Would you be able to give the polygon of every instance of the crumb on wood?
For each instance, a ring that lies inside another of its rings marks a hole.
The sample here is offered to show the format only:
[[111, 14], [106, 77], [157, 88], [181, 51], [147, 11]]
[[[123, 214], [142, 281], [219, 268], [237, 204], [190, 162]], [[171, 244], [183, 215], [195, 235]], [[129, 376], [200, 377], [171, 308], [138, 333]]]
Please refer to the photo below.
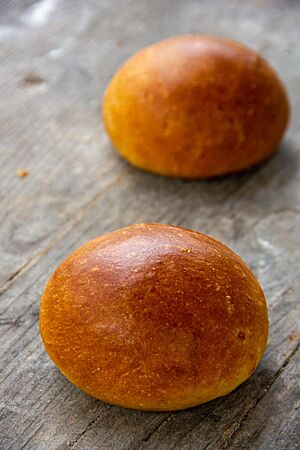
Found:
[[29, 171], [24, 169], [18, 169], [17, 172], [17, 176], [23, 178], [28, 176], [29, 175]]
[[293, 333], [289, 336], [289, 340], [291, 341], [295, 341], [298, 337], [299, 333], [295, 332]]

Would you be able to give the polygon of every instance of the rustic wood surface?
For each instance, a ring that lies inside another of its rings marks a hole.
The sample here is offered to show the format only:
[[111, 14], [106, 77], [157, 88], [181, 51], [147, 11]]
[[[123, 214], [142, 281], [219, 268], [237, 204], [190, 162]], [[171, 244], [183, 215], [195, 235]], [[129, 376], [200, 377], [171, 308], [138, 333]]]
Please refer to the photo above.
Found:
[[[237, 449], [291, 450], [299, 447], [300, 435], [299, 407], [300, 401], [299, 372], [300, 220], [300, 2], [296, 0], [123, 0], [1, 0], [0, 5], [0, 201], [0, 297], [0, 449], [7, 449], [79, 449]], [[251, 267], [263, 285], [269, 305], [271, 328], [268, 348], [262, 362], [252, 378], [228, 396], [186, 411], [166, 413], [150, 413], [127, 410], [105, 404], [85, 395], [68, 382], [51, 363], [43, 349], [38, 330], [39, 299], [49, 275], [67, 254], [82, 243], [103, 233], [128, 224], [147, 221], [171, 223], [208, 233], [232, 247]], [[99, 105], [102, 93], [110, 77], [127, 56], [146, 44], [168, 36], [186, 32], [218, 34], [242, 41], [265, 55], [279, 72], [287, 85], [293, 110], [290, 128], [280, 149], [274, 157], [253, 171], [210, 181], [182, 181], [153, 176], [134, 169], [118, 157], [111, 147], [101, 125]]]

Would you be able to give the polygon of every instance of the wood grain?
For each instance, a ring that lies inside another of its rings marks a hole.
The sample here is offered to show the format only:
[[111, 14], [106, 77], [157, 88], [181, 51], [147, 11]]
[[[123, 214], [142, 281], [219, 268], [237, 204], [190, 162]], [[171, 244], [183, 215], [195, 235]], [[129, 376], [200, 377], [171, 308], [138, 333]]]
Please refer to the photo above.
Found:
[[[300, 115], [299, 69], [300, 65], [299, 33], [300, 7], [298, 2], [272, 0], [241, 2], [235, 0], [171, 1], [73, 1], [29, 0], [22, 2], [2, 2], [0, 6], [0, 76], [1, 92], [0, 119], [0, 219], [0, 449], [7, 449], [189, 449], [296, 449], [299, 441], [299, 369], [300, 221], [300, 137], [298, 124]], [[214, 236], [233, 248], [251, 266], [263, 285], [269, 303], [271, 330], [268, 348], [262, 362], [252, 378], [230, 395], [193, 409], [171, 413], [149, 413], [125, 410], [96, 401], [77, 390], [54, 368], [43, 349], [38, 330], [39, 299], [49, 275], [67, 254], [82, 243], [100, 234], [128, 224], [147, 221], [170, 223], [196, 229]], [[254, 171], [211, 181], [186, 181], [161, 178], [135, 170], [122, 161], [111, 148], [100, 122], [100, 100], [107, 81], [121, 62], [134, 51], [150, 42], [182, 32], [215, 33], [240, 40], [263, 53], [277, 69], [287, 84], [293, 109], [291, 127], [282, 148], [273, 158]], [[17, 170], [28, 170], [28, 177], [18, 177]]]

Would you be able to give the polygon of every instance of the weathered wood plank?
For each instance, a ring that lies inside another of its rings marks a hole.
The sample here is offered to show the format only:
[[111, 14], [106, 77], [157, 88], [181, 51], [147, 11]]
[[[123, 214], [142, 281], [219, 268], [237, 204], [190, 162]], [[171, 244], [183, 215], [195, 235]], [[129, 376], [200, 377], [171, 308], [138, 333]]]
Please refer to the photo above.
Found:
[[[3, 305], [7, 303], [6, 315], [11, 318], [11, 322], [2, 327], [5, 332], [1, 352], [5, 352], [1, 357], [4, 367], [2, 372], [5, 379], [1, 384], [4, 399], [15, 397], [14, 402], [19, 405], [35, 406], [26, 413], [26, 420], [23, 424], [18, 414], [8, 419], [13, 425], [12, 430], [17, 436], [16, 443], [21, 446], [33, 434], [29, 444], [34, 447], [39, 442], [46, 442], [42, 448], [49, 448], [50, 443], [46, 440], [52, 429], [56, 430], [52, 448], [64, 446], [92, 423], [84, 439], [90, 440], [92, 435], [97, 434], [99, 442], [104, 446], [107, 438], [118, 449], [119, 434], [107, 426], [106, 432], [96, 433], [97, 427], [105, 422], [102, 412], [102, 406], [94, 408], [92, 417], [85, 414], [86, 405], [95, 402], [82, 394], [77, 394], [78, 403], [68, 410], [71, 417], [75, 414], [80, 414], [81, 418], [63, 434], [61, 430], [61, 412], [62, 404], [58, 397], [65, 395], [63, 391], [54, 395], [53, 391], [60, 388], [55, 384], [60, 377], [55, 371], [53, 386], [53, 371], [41, 346], [37, 328], [38, 308], [38, 298], [42, 291], [43, 286], [51, 271], [65, 254], [85, 240], [94, 237], [98, 233], [133, 221], [132, 213], [136, 215], [138, 221], [147, 220], [159, 210], [159, 205], [163, 206], [163, 219], [168, 222], [174, 221], [177, 211], [181, 211], [180, 224], [187, 225], [184, 218], [189, 217], [197, 203], [200, 212], [194, 227], [209, 232], [210, 226], [215, 228], [230, 207], [224, 200], [232, 191], [232, 196], [239, 196], [239, 205], [232, 220], [240, 220], [244, 215], [244, 206], [247, 210], [248, 197], [255, 188], [257, 177], [261, 176], [261, 171], [235, 178], [226, 179], [213, 183], [205, 183], [199, 184], [159, 179], [157, 184], [153, 184], [154, 176], [135, 172], [125, 179], [122, 186], [116, 186], [108, 192], [58, 246], [50, 250], [40, 262], [39, 266], [32, 268], [30, 273], [25, 274], [6, 292]], [[291, 331], [296, 327], [294, 310], [299, 286], [294, 286], [295, 281], [287, 272], [274, 284], [273, 276], [283, 258], [288, 259], [290, 270], [295, 274], [298, 269], [299, 247], [294, 245], [299, 223], [293, 216], [293, 210], [291, 214], [293, 219], [274, 228], [273, 236], [268, 238], [271, 244], [267, 248], [259, 243], [259, 238], [266, 238], [272, 218], [272, 213], [258, 221], [260, 204], [256, 203], [255, 214], [257, 224], [249, 230], [250, 223], [245, 224], [245, 232], [238, 241], [239, 253], [249, 255], [248, 261], [264, 277], [264, 285], [269, 294], [269, 300], [275, 311], [271, 318], [275, 326], [278, 320], [278, 327], [271, 338], [271, 343], [278, 353], [278, 360], [270, 362], [272, 368], [267, 371], [268, 377], [257, 374], [258, 378], [249, 388], [248, 405], [252, 404], [268, 384], [274, 371], [279, 370], [292, 346], [289, 336]], [[230, 419], [239, 416], [245, 407], [245, 394], [241, 393], [238, 402], [234, 395], [225, 400], [225, 408], [221, 406], [220, 417], [224, 414]], [[197, 411], [175, 414], [175, 427], [180, 431], [180, 425], [185, 423], [184, 432], [187, 427], [184, 417], [189, 417], [188, 422], [199, 429], [198, 414], [211, 416], [211, 404]], [[148, 436], [161, 420], [161, 415], [150, 424], [150, 428], [144, 429], [144, 419], [142, 415], [139, 422], [141, 440]], [[230, 227], [219, 227], [220, 238], [232, 245], [235, 238]], [[49, 427], [45, 422], [40, 429], [40, 416], [47, 417], [46, 412], [40, 413], [46, 402], [50, 402], [49, 411], [52, 415]], [[220, 422], [220, 429], [213, 428], [210, 418], [203, 422], [210, 433], [213, 429], [216, 440], [226, 421]], [[281, 304], [287, 281], [291, 287], [287, 293], [284, 308]], [[15, 387], [21, 378], [25, 384], [17, 393]], [[123, 425], [123, 434], [135, 435], [126, 421], [128, 427], [126, 433]], [[272, 239], [276, 242], [275, 250], [270, 251]], [[168, 440], [170, 446], [175, 433], [170, 433]], [[286, 234], [288, 226], [288, 238], [281, 242], [281, 237]], [[69, 383], [62, 381], [64, 388], [68, 391]], [[80, 438], [77, 445], [85, 445], [84, 440]], [[264, 172], [269, 170], [267, 165], [259, 169]], [[133, 446], [133, 442], [126, 440], [128, 448]], [[193, 197], [194, 203], [186, 202], [189, 197]], [[210, 184], [213, 192], [207, 193], [207, 188]], [[38, 382], [42, 391], [35, 390]], [[229, 408], [234, 416], [227, 416]], [[63, 409], [67, 422], [71, 421]], [[24, 292], [21, 291], [27, 283], [28, 287]], [[215, 196], [215, 202], [211, 202], [211, 196]], [[73, 398], [74, 388], [69, 396]], [[5, 420], [2, 427], [7, 428]], [[141, 186], [138, 192], [136, 185]], [[202, 215], [201, 210], [207, 213]], [[244, 190], [243, 195], [239, 189]]]
[[[249, 448], [270, 449], [296, 448], [297, 418], [291, 407], [296, 405], [297, 387], [294, 376], [299, 333], [299, 277], [300, 181], [299, 130], [297, 126], [300, 112], [299, 72], [300, 62], [299, 34], [300, 4], [292, 1], [239, 2], [235, 0], [171, 1], [85, 1], [64, 2], [27, 0], [23, 2], [2, 2], [0, 6], [0, 83], [3, 88], [0, 109], [0, 199], [1, 203], [0, 264], [0, 285], [5, 285], [0, 296], [0, 359], [0, 447], [4, 449], [133, 449]], [[229, 396], [187, 411], [163, 414], [134, 412], [103, 404], [81, 393], [60, 375], [44, 353], [38, 333], [38, 301], [47, 278], [64, 256], [83, 242], [109, 230], [134, 222], [161, 221], [189, 227], [214, 235], [235, 249], [251, 266], [263, 284], [270, 308], [271, 332], [268, 350], [260, 367], [251, 379]], [[253, 172], [206, 182], [188, 182], [164, 179], [133, 170], [112, 152], [100, 124], [99, 106], [101, 94], [109, 77], [125, 57], [149, 42], [180, 32], [216, 33], [240, 40], [263, 52], [277, 68], [287, 83], [294, 110], [294, 116], [285, 148], [271, 160]], [[16, 169], [29, 169], [28, 178], [17, 178]]]

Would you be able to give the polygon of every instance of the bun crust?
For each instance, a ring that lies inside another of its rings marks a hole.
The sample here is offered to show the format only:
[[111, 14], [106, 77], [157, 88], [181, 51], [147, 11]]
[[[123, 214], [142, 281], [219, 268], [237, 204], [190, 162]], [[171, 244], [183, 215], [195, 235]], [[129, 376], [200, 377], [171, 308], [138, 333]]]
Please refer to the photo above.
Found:
[[103, 106], [103, 119], [110, 138], [123, 157], [136, 166], [145, 170], [168, 176], [194, 178], [212, 177], [249, 168], [267, 158], [276, 150], [288, 122], [289, 108], [286, 92], [278, 76], [266, 61], [259, 55], [241, 44], [221, 38], [196, 35], [183, 35], [161, 41], [143, 49], [134, 55], [119, 69], [110, 82], [104, 95]]
[[130, 226], [102, 236], [82, 246], [63, 261], [51, 278], [41, 299], [40, 312], [40, 329], [45, 348], [52, 360], [66, 377], [86, 393], [110, 403], [130, 408], [149, 410], [175, 410], [197, 405], [227, 394], [248, 378], [256, 368], [265, 350], [268, 333], [268, 316], [264, 294], [254, 275], [238, 256], [221, 243], [202, 234], [178, 227], [158, 224], [144, 224]]

